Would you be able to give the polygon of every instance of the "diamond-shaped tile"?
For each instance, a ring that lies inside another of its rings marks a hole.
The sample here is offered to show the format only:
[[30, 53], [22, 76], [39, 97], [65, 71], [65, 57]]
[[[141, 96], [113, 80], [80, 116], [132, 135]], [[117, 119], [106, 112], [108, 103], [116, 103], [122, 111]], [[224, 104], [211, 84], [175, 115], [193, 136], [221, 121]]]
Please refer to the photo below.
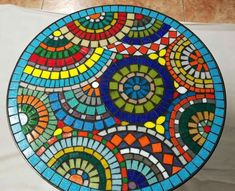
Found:
[[124, 141], [129, 145], [132, 145], [136, 140], [136, 138], [130, 133], [128, 134], [127, 134], [125, 138], [124, 137]]
[[162, 152], [162, 144], [160, 143], [154, 143], [156, 144], [152, 144], [152, 150], [154, 153], [158, 153]]
[[144, 147], [150, 144], [150, 141], [148, 137], [146, 136], [144, 136], [138, 139], [138, 140], [141, 146]]
[[130, 46], [127, 50], [129, 54], [134, 54], [135, 53], [137, 49], [133, 46]]
[[172, 165], [174, 157], [173, 155], [169, 154], [164, 154], [163, 157], [163, 163], [165, 164]]
[[117, 146], [122, 142], [122, 138], [118, 135], [114, 135], [111, 140], [112, 143]]

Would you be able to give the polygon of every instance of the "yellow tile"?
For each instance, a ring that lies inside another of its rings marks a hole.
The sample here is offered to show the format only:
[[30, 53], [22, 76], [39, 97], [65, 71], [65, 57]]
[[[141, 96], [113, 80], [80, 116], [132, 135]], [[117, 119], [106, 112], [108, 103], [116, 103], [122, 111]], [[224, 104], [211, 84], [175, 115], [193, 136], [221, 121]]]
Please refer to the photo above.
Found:
[[78, 23], [78, 20], [75, 20], [74, 22], [76, 26], [80, 26], [81, 25], [79, 21]]
[[180, 59], [181, 54], [178, 52], [176, 52], [175, 57], [175, 59]]
[[53, 32], [53, 35], [57, 37], [61, 36], [62, 32], [61, 34], [61, 31], [57, 30]]
[[33, 73], [32, 74], [33, 76], [40, 77], [40, 76], [42, 72], [42, 70], [38, 69], [34, 69]]
[[111, 23], [112, 26], [116, 24], [116, 20], [113, 20]]
[[102, 165], [105, 169], [109, 167], [105, 159], [103, 159], [99, 161], [103, 164]]
[[57, 154], [56, 152], [55, 158], [57, 159], [64, 155], [64, 153], [62, 149], [61, 152], [60, 150]]
[[97, 158], [99, 160], [103, 159], [102, 158], [102, 157], [99, 153], [95, 152], [93, 153], [95, 154], [93, 154], [95, 158]]
[[92, 149], [86, 148], [85, 147], [84, 151], [89, 154], [93, 155], [93, 151], [94, 152]]
[[30, 74], [31, 74], [34, 69], [32, 66], [26, 66], [26, 68], [24, 70], [25, 73]]
[[201, 79], [195, 79], [195, 82], [198, 83], [203, 83], [203, 80]]
[[72, 147], [68, 147], [70, 148], [65, 148], [64, 151], [65, 153], [69, 153], [74, 152], [74, 148]]
[[95, 49], [95, 53], [96, 53], [100, 55], [104, 52], [104, 49], [100, 47]]
[[83, 152], [84, 150], [84, 148], [82, 147], [76, 147], [75, 146], [74, 151], [79, 152]]
[[118, 19], [118, 13], [114, 13], [114, 14], [113, 18], [116, 19]]
[[49, 79], [50, 75], [50, 72], [48, 71], [43, 71], [41, 75], [42, 78]]
[[85, 31], [86, 31], [86, 28], [81, 25], [79, 27], [80, 30]]
[[77, 67], [77, 68], [80, 73], [85, 73], [83, 72], [87, 71], [87, 66], [86, 68], [85, 64], [83, 64]]
[[112, 184], [111, 180], [107, 180], [106, 183], [106, 190], [111, 190], [112, 188]]
[[149, 55], [149, 58], [153, 60], [157, 59], [158, 58], [158, 54], [153, 53]]
[[203, 81], [207, 84], [212, 84], [212, 80], [205, 80]]
[[108, 26], [104, 27], [105, 32], [106, 31], [110, 29], [111, 27], [111, 25], [106, 25]]
[[60, 74], [62, 79], [67, 78], [69, 78], [69, 72], [67, 71], [61, 71]]
[[89, 33], [94, 33], [95, 31], [91, 29], [90, 29], [85, 30]]
[[184, 75], [186, 75], [187, 74], [185, 70], [182, 68], [180, 68], [179, 71]]
[[59, 72], [51, 72], [51, 77], [49, 78], [54, 79], [59, 79]]
[[78, 75], [78, 72], [76, 68], [69, 70], [70, 76], [73, 77]]
[[105, 31], [103, 29], [99, 29], [95, 31], [97, 32], [95, 33], [101, 33]]
[[52, 158], [51, 158], [49, 162], [46, 164], [50, 167], [58, 160], [54, 158], [54, 157]]
[[[190, 75], [188, 73], [186, 76], [189, 80], [193, 81], [194, 79], [195, 78]], [[201, 83], [200, 81], [199, 83]]]
[[85, 64], [87, 66], [90, 68], [96, 63], [92, 60], [90, 59], [86, 61]]
[[111, 179], [111, 174], [109, 169], [107, 169], [105, 170], [106, 178], [107, 179]]
[[178, 60], [175, 61], [177, 67], [180, 68], [181, 68], [181, 64], [182, 65], [180, 61]]
[[100, 59], [100, 55], [94, 53], [91, 57], [90, 59], [92, 59], [94, 61], [98, 61]]

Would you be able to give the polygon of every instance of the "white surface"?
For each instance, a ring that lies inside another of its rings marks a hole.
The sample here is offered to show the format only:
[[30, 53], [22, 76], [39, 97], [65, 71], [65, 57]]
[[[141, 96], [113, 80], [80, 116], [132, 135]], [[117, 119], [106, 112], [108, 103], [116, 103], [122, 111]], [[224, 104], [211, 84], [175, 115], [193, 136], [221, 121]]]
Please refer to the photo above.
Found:
[[[63, 15], [54, 14], [38, 11], [3, 5], [0, 8], [0, 85], [0, 125], [0, 191], [55, 191], [56, 189], [46, 182], [29, 166], [20, 153], [15, 145], [9, 129], [6, 112], [6, 97], [8, 84], [11, 74], [18, 59], [24, 49], [29, 43], [39, 32], [50, 24], [63, 16]], [[227, 91], [227, 117], [224, 132], [217, 148], [211, 158], [199, 173], [189, 181], [178, 189], [178, 191], [203, 191], [208, 190], [219, 191], [223, 190], [230, 191], [235, 191], [235, 132], [234, 128], [235, 122], [235, 48], [235, 25], [202, 25], [186, 24], [190, 29], [200, 37], [203, 42], [207, 45], [217, 61], [222, 72], [224, 78]]]

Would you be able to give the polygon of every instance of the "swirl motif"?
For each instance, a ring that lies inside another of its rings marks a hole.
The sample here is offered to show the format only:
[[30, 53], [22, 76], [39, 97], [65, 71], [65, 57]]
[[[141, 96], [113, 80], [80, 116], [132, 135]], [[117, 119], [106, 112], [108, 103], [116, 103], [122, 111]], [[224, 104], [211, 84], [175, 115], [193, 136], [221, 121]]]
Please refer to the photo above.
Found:
[[218, 143], [222, 131], [225, 114], [225, 91], [223, 81], [218, 67], [213, 57], [205, 46], [192, 32], [176, 21], [158, 12], [139, 7], [114, 5], [95, 7], [77, 12], [60, 19], [41, 32], [27, 47], [18, 61], [10, 82], [7, 100], [8, 113], [11, 131], [20, 150], [27, 160], [42, 177], [58, 189], [66, 191], [77, 190], [112, 190], [116, 191], [139, 190], [173, 190], [192, 177], [207, 161]]

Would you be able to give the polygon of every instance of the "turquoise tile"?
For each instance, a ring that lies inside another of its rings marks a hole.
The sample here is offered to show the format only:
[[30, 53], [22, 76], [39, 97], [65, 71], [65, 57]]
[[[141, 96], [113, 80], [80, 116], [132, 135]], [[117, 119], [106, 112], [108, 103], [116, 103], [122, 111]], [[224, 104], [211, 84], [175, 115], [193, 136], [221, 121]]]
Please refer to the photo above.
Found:
[[68, 180], [64, 178], [63, 178], [60, 184], [59, 185], [60, 188], [66, 191], [70, 189], [69, 188], [72, 183]]
[[162, 180], [161, 184], [164, 191], [168, 191], [168, 190], [172, 189], [172, 185], [170, 181], [167, 179], [163, 181]]
[[59, 185], [62, 179], [62, 176], [58, 175], [59, 174], [54, 174], [50, 181], [57, 186]]

